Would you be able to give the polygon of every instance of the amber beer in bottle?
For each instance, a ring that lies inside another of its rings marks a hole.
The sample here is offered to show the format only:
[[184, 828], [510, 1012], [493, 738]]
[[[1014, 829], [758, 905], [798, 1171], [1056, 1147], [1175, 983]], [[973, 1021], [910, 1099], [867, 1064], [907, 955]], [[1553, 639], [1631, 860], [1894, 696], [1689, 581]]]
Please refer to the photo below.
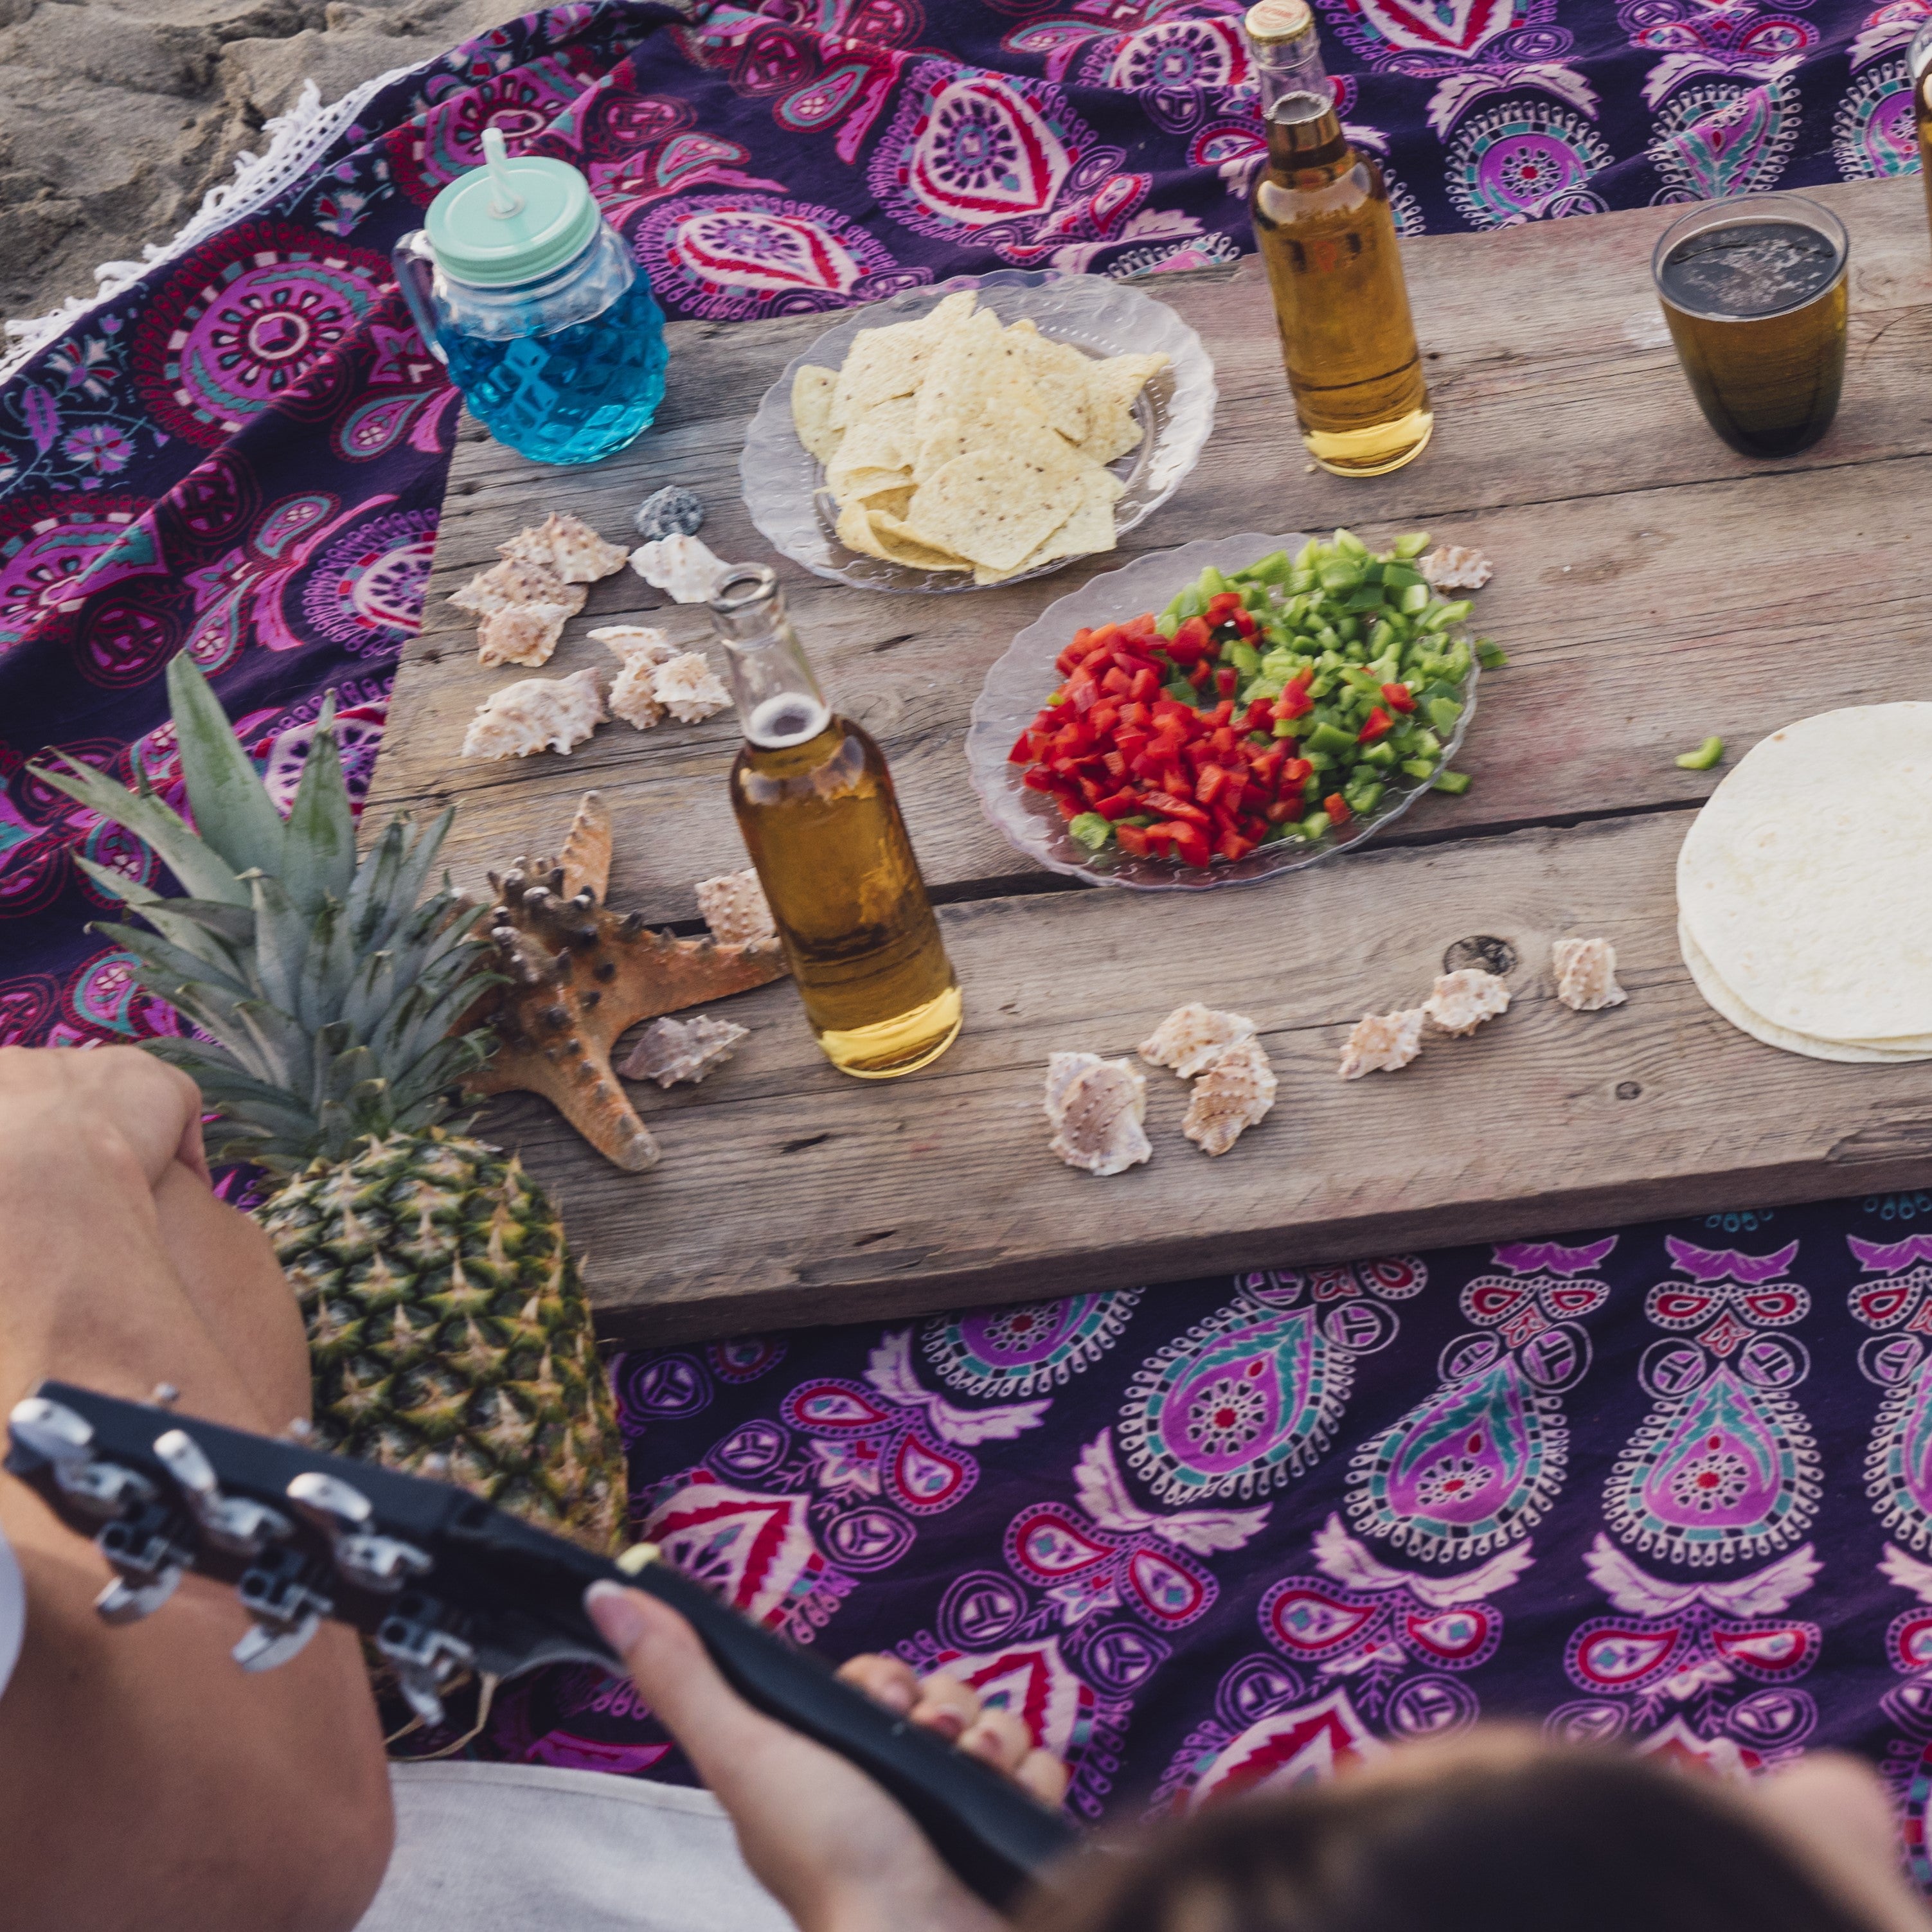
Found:
[[767, 567], [736, 567], [720, 581], [710, 601], [745, 737], [730, 780], [734, 814], [772, 913], [790, 970], [820, 1048], [839, 1070], [861, 1078], [884, 1078], [910, 1072], [937, 1059], [959, 1033], [962, 1001], [878, 744], [862, 728], [832, 712], [820, 691], [786, 611], [782, 593]]
[[1433, 425], [1386, 186], [1375, 159], [1358, 152], [1343, 134], [1306, 0], [1259, 0], [1244, 20], [1258, 73], [1269, 157], [1250, 196], [1253, 226], [1268, 274], [1288, 377], [1304, 442], [1316, 463], [1338, 476], [1376, 476], [1410, 462], [1427, 445]]
[[1927, 198], [1929, 220], [1932, 220], [1932, 19], [1921, 25], [1907, 49], [1907, 70], [1912, 90], [1913, 112], [1923, 188]]

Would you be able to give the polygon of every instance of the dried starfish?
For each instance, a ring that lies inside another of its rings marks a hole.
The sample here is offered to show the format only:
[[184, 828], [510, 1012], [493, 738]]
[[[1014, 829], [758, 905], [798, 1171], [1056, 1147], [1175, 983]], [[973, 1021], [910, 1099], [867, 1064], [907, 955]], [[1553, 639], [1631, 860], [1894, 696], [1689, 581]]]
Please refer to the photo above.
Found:
[[499, 898], [487, 922], [506, 985], [491, 991], [464, 1023], [490, 1018], [501, 1042], [494, 1057], [468, 1084], [480, 1096], [520, 1089], [548, 1098], [592, 1146], [621, 1168], [641, 1172], [658, 1160], [658, 1144], [632, 1108], [611, 1068], [610, 1052], [620, 1035], [637, 1022], [750, 989], [783, 975], [782, 955], [647, 931], [642, 913], [619, 916], [604, 906], [611, 853], [609, 814], [595, 792], [582, 801], [559, 861], [520, 860], [505, 874], [489, 875]]

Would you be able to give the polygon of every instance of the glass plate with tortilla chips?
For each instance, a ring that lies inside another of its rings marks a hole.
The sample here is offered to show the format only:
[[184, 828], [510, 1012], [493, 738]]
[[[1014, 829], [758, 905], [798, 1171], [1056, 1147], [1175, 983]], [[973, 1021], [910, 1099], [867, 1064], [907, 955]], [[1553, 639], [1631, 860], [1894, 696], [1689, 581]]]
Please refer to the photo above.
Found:
[[[1021, 784], [1022, 766], [1009, 760], [1015, 742], [1061, 680], [1055, 661], [1078, 629], [1127, 622], [1143, 612], [1160, 612], [1210, 565], [1229, 577], [1277, 551], [1296, 552], [1308, 539], [1305, 532], [1283, 535], [1246, 534], [1191, 542], [1174, 549], [1142, 554], [1124, 568], [1096, 576], [1051, 604], [1019, 634], [989, 672], [972, 709], [966, 746], [969, 775], [986, 816], [1017, 850], [1056, 873], [1144, 890], [1196, 891], [1260, 881], [1314, 864], [1366, 843], [1431, 789], [1429, 782], [1390, 782], [1381, 805], [1316, 846], [1291, 838], [1264, 844], [1236, 862], [1216, 856], [1208, 867], [1194, 867], [1170, 858], [1129, 856], [1112, 842], [1095, 854], [1073, 837], [1054, 800]], [[1480, 666], [1472, 662], [1462, 689], [1462, 716], [1442, 749], [1441, 767], [1450, 766], [1474, 716]]]
[[1136, 289], [1098, 276], [1003, 270], [983, 277], [961, 277], [855, 311], [818, 339], [766, 392], [748, 430], [740, 464], [743, 499], [755, 525], [776, 548], [823, 578], [862, 588], [941, 593], [1026, 580], [1107, 550], [1168, 498], [1196, 462], [1213, 424], [1216, 395], [1213, 365], [1197, 334], [1170, 307]]

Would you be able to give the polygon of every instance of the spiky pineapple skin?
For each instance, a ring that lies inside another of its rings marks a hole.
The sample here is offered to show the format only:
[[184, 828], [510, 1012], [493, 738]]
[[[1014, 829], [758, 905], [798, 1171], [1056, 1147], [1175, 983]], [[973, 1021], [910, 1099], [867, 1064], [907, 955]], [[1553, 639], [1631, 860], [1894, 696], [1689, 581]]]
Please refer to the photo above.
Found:
[[602, 1552], [614, 1548], [627, 1516], [625, 1462], [607, 1379], [596, 1354], [590, 1306], [554, 1204], [517, 1161], [478, 1139], [436, 1129], [367, 1141], [339, 1163], [318, 1161], [287, 1182], [256, 1210], [304, 1312], [314, 1371], [316, 1438], [320, 1446], [412, 1473], [442, 1476], [532, 1521]]

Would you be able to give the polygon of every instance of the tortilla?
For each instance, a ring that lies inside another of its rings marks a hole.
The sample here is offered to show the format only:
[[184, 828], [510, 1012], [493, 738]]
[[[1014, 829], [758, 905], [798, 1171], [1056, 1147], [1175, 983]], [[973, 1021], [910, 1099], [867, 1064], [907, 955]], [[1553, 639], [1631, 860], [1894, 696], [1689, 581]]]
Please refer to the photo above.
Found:
[[1043, 424], [1020, 424], [1009, 430], [996, 447], [974, 450], [946, 464], [917, 488], [906, 521], [917, 538], [995, 570], [1010, 570], [1068, 518], [1084, 499], [1083, 464], [1057, 434]]
[[802, 446], [821, 462], [828, 461], [838, 446], [839, 434], [830, 427], [830, 416], [837, 376], [836, 372], [809, 364], [800, 369], [794, 379], [791, 400], [794, 425]]
[[1824, 1060], [1862, 1064], [1900, 1064], [1932, 1058], [1932, 1043], [1915, 1051], [1822, 1040], [1773, 1024], [1751, 1011], [1723, 983], [1680, 917], [1678, 928], [1679, 949], [1700, 993], [1718, 1014], [1738, 1030], [1765, 1044], [1789, 1052]]
[[1001, 572], [975, 566], [975, 584], [983, 586], [1028, 572], [1060, 558], [1088, 554], [1113, 547], [1114, 535], [1112, 506], [1124, 489], [1119, 479], [1106, 470], [1088, 469], [1082, 478], [1084, 498], [1072, 514], [1011, 570]]
[[1072, 346], [1040, 336], [1030, 321], [1014, 323], [1006, 334], [1017, 344], [1046, 421], [1070, 442], [1078, 445], [1085, 439], [1089, 431], [1090, 359]]
[[[854, 495], [868, 494], [872, 488], [895, 488], [910, 482], [916, 443], [913, 428], [916, 400], [908, 395], [885, 400], [855, 418], [826, 466], [826, 484], [842, 502]], [[860, 479], [882, 472], [893, 480], [857, 486]]]
[[880, 559], [926, 569], [962, 570], [968, 567], [964, 561], [948, 552], [925, 544], [896, 518], [871, 512], [865, 503], [855, 501], [846, 506], [839, 517], [836, 534], [848, 548]]
[[1693, 823], [1678, 855], [1677, 881], [1681, 926], [1707, 969], [1700, 988], [1724, 1012], [1706, 979], [1758, 1024], [1819, 1045], [1859, 1049], [1857, 1057], [1924, 1057], [1932, 1045], [1932, 904], [1924, 884], [1932, 855], [1932, 703], [1901, 703], [1836, 710], [1799, 722], [1760, 742], [1724, 779]]
[[838, 373], [830, 412], [830, 425], [842, 430], [878, 403], [915, 392], [936, 346], [936, 338], [927, 332], [926, 320], [859, 331]]

